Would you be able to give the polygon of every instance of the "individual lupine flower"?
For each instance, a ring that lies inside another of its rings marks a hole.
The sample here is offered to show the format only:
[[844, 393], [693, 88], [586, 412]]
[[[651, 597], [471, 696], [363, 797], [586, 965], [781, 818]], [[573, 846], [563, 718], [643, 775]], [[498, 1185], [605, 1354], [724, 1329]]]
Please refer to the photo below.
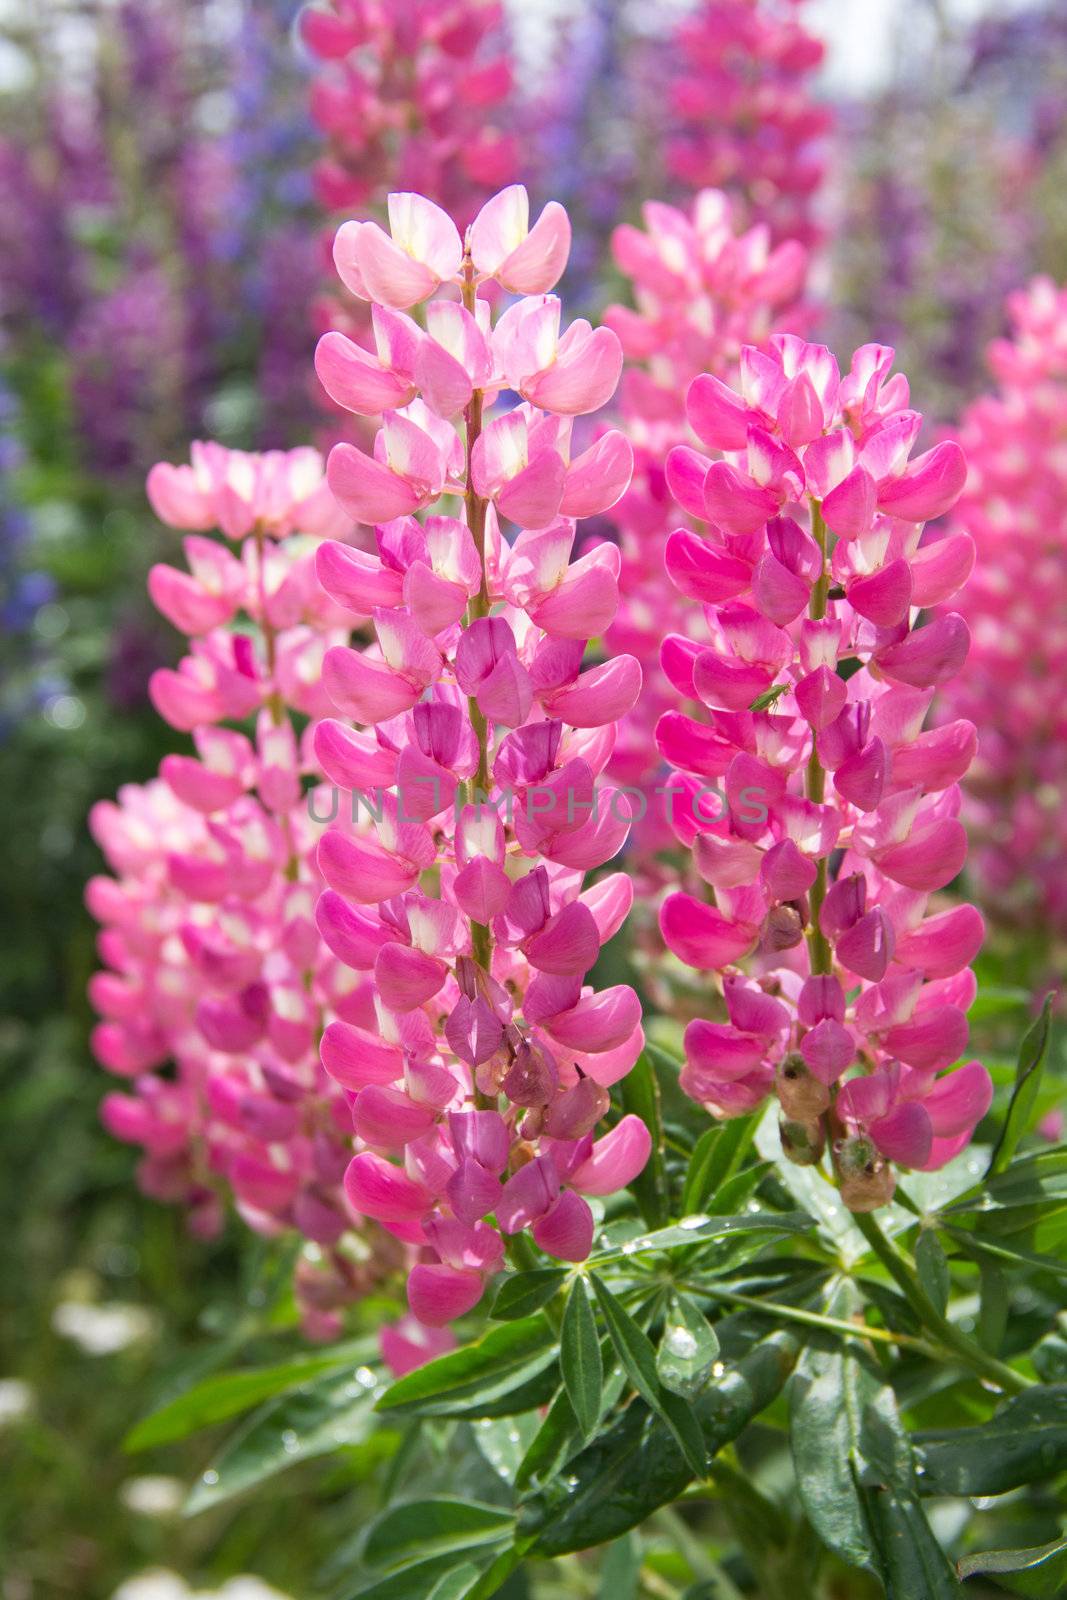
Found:
[[[692, 633], [696, 614], [665, 577], [663, 556], [667, 538], [687, 516], [663, 468], [673, 446], [694, 443], [685, 412], [685, 396], [692, 379], [707, 372], [729, 382], [737, 382], [741, 349], [747, 345], [765, 348], [772, 332], [801, 331], [812, 315], [803, 298], [808, 253], [794, 240], [773, 247], [765, 224], [739, 231], [731, 202], [719, 190], [700, 193], [687, 213], [656, 202], [644, 206], [644, 230], [627, 224], [616, 229], [612, 245], [619, 269], [631, 280], [634, 306], [612, 305], [604, 319], [619, 335], [627, 361], [620, 399], [628, 436], [636, 448], [636, 469], [631, 487], [612, 512], [623, 557], [621, 610], [607, 638], [612, 648], [633, 650], [644, 661], [656, 661], [664, 632]], [[663, 759], [657, 755], [654, 733], [658, 720], [675, 705], [676, 691], [659, 666], [649, 667], [640, 703], [621, 726], [611, 774], [642, 791], [648, 818], [636, 828], [630, 851], [646, 878], [662, 876], [653, 854], [674, 842], [662, 804]], [[684, 536], [675, 535], [676, 560], [683, 560]]]
[[[190, 467], [155, 467], [149, 481], [156, 509], [177, 525], [203, 528], [210, 516], [241, 549], [195, 533], [184, 540], [189, 571], [158, 565], [150, 573], [149, 590], [163, 613], [194, 641], [178, 671], [162, 670], [152, 677], [152, 697], [165, 720], [192, 733], [195, 754], [164, 757], [158, 779], [95, 806], [90, 824], [114, 874], [90, 882], [87, 902], [101, 924], [102, 970], [91, 980], [90, 997], [102, 1017], [91, 1042], [103, 1067], [128, 1082], [103, 1100], [103, 1119], [112, 1133], [144, 1150], [139, 1179], [147, 1193], [187, 1205], [192, 1229], [202, 1235], [220, 1226], [224, 1200], [233, 1199], [245, 1224], [264, 1234], [294, 1229], [307, 1243], [293, 1283], [307, 1334], [319, 1339], [337, 1336], [344, 1308], [407, 1264], [404, 1246], [352, 1212], [341, 1181], [352, 1154], [351, 1119], [344, 1091], [319, 1062], [319, 1038], [330, 1023], [373, 1027], [375, 995], [369, 979], [357, 977], [325, 947], [313, 919], [321, 882], [315, 862], [318, 835], [304, 786], [318, 778], [310, 731], [298, 740], [290, 711], [315, 717], [326, 707], [320, 684], [323, 652], [349, 636], [349, 618], [324, 595], [313, 570], [317, 542], [291, 530], [348, 526], [321, 490], [323, 465], [313, 451], [250, 457], [201, 444]], [[419, 1337], [410, 1330], [396, 1334], [409, 1362], [416, 1358]], [[253, 717], [248, 734], [219, 724]], [[237, 618], [255, 633], [229, 631]]]
[[960, 606], [974, 638], [966, 674], [944, 686], [939, 703], [943, 717], [968, 716], [981, 726], [980, 751], [966, 785], [977, 848], [972, 865], [982, 903], [1001, 925], [1035, 934], [1046, 947], [1048, 936], [1067, 937], [1067, 884], [1062, 867], [1067, 835], [1063, 798], [1067, 785], [1067, 753], [1064, 691], [1067, 686], [1067, 609], [1064, 586], [1067, 564], [1061, 532], [1067, 512], [1067, 422], [1067, 292], [1041, 277], [1008, 299], [1013, 336], [993, 343], [988, 356], [999, 390], [975, 401], [964, 414], [959, 435], [968, 455], [969, 475], [950, 527], [974, 539], [980, 560]]
[[768, 223], [776, 239], [793, 238], [810, 245], [820, 237], [812, 212], [812, 200], [823, 175], [818, 145], [831, 123], [830, 112], [814, 99], [808, 81], [822, 60], [824, 47], [799, 21], [802, 0], [706, 0], [679, 22], [670, 46], [666, 162], [669, 174], [695, 190], [709, 186], [724, 189], [742, 203], [747, 219]]
[[[359, 1149], [344, 1178], [349, 1203], [420, 1252], [407, 1284], [411, 1310], [422, 1322], [440, 1326], [470, 1309], [504, 1258], [504, 1238], [527, 1230], [548, 1255], [580, 1261], [591, 1249], [595, 1217], [587, 1199], [621, 1189], [645, 1164], [649, 1131], [631, 1115], [594, 1137], [610, 1105], [609, 1087], [631, 1069], [643, 1044], [639, 999], [626, 985], [598, 991], [589, 978], [602, 946], [621, 926], [633, 898], [630, 880], [618, 872], [586, 888], [584, 874], [609, 862], [625, 843], [630, 817], [626, 796], [597, 781], [611, 755], [615, 722], [636, 702], [641, 670], [629, 655], [584, 667], [586, 640], [610, 625], [618, 599], [619, 551], [605, 545], [572, 562], [576, 515], [610, 508], [629, 482], [630, 450], [613, 432], [571, 460], [570, 419], [610, 398], [622, 359], [614, 334], [577, 323], [560, 335], [561, 306], [549, 293], [564, 265], [569, 228], [560, 208], [549, 205], [530, 229], [525, 192], [511, 188], [488, 202], [462, 241], [452, 221], [421, 195], [391, 197], [392, 241], [372, 223], [345, 223], [335, 252], [344, 281], [360, 295], [376, 282], [377, 369], [329, 333], [318, 362], [337, 399], [363, 412], [390, 382], [404, 406], [385, 415], [371, 456], [342, 443], [331, 452], [326, 473], [344, 507], [375, 522], [376, 556], [327, 542], [318, 552], [318, 577], [337, 604], [375, 623], [375, 646], [327, 652], [323, 678], [338, 711], [365, 731], [328, 718], [319, 724], [314, 747], [325, 774], [343, 789], [373, 792], [374, 830], [338, 820], [322, 837], [317, 861], [329, 888], [318, 904], [319, 929], [339, 960], [374, 979], [374, 1025], [333, 1022], [323, 1037], [323, 1064], [349, 1094]], [[494, 285], [527, 291], [494, 325], [484, 290]], [[437, 291], [420, 322], [403, 318], [416, 294]], [[528, 396], [496, 415], [488, 411], [504, 386]], [[508, 540], [500, 526], [523, 524]]]
[[949, 509], [964, 483], [964, 454], [951, 440], [910, 460], [920, 420], [884, 346], [864, 346], [843, 378], [828, 349], [776, 335], [767, 353], [743, 351], [739, 393], [711, 376], [694, 381], [687, 402], [691, 427], [718, 459], [681, 447], [667, 461], [667, 473], [686, 509], [709, 524], [706, 538], [679, 532], [667, 545], [667, 570], [683, 594], [703, 605], [711, 643], [684, 636], [664, 641], [663, 665], [684, 704], [660, 723], [660, 746], [677, 767], [673, 822], [703, 889], [670, 893], [661, 906], [661, 929], [668, 948], [689, 967], [720, 974], [727, 1020], [694, 1020], [687, 1029], [683, 1089], [719, 1117], [749, 1112], [774, 1091], [781, 1107], [783, 1149], [795, 1162], [820, 1162], [826, 1149], [847, 1206], [866, 1211], [889, 1200], [895, 1166], [936, 1169], [962, 1149], [991, 1101], [990, 1076], [977, 1061], [952, 1070], [965, 1048], [982, 919], [968, 904], [939, 911], [929, 898], [959, 873], [966, 852], [958, 786], [975, 753], [975, 728], [964, 719], [923, 731], [933, 692], [957, 673], [967, 653], [968, 629], [959, 614], [942, 612], [919, 626], [919, 613], [947, 602], [968, 576], [975, 550], [966, 533], [923, 540], [922, 521]]

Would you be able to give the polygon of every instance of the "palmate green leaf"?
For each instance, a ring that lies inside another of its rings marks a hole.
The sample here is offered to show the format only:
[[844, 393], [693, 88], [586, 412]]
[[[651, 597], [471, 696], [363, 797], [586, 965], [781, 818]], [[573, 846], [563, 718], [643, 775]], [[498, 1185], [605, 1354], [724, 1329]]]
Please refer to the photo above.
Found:
[[670, 1195], [665, 1162], [663, 1125], [660, 1090], [655, 1069], [647, 1048], [618, 1086], [624, 1111], [638, 1116], [649, 1130], [652, 1139], [649, 1158], [643, 1170], [629, 1186], [634, 1195], [646, 1226], [653, 1228], [663, 1226], [670, 1214]]
[[509, 1509], [449, 1496], [438, 1496], [392, 1506], [378, 1517], [367, 1532], [362, 1553], [365, 1565], [388, 1571], [433, 1557], [509, 1540], [514, 1530], [515, 1516]]
[[577, 1276], [572, 1285], [562, 1320], [560, 1357], [563, 1382], [582, 1438], [588, 1438], [595, 1429], [600, 1415], [603, 1372], [600, 1345], [595, 1319], [584, 1280]]
[[364, 1441], [373, 1426], [373, 1392], [348, 1370], [326, 1375], [276, 1399], [255, 1413], [224, 1447], [196, 1484], [187, 1502], [186, 1513], [190, 1516], [220, 1504], [299, 1462]]
[[590, 1276], [599, 1307], [622, 1366], [636, 1391], [667, 1426], [695, 1476], [703, 1479], [707, 1469], [707, 1454], [701, 1431], [691, 1410], [675, 1395], [664, 1389], [658, 1378], [655, 1353], [650, 1341], [594, 1272]]
[[730, 1216], [708, 1216], [700, 1213], [684, 1217], [677, 1223], [650, 1233], [632, 1235], [597, 1251], [587, 1259], [587, 1266], [597, 1267], [649, 1253], [707, 1242], [734, 1234], [757, 1233], [784, 1236], [812, 1231], [813, 1223], [811, 1217], [803, 1212], [754, 1211]]
[[515, 1273], [504, 1278], [494, 1300], [490, 1313], [491, 1318], [500, 1321], [514, 1321], [530, 1316], [539, 1310], [554, 1297], [567, 1276], [565, 1268], [544, 1267]]
[[987, 1177], [992, 1177], [1008, 1168], [1021, 1140], [1031, 1126], [1044, 1069], [1047, 1062], [1052, 1033], [1052, 993], [1046, 996], [1041, 1013], [1024, 1037], [1020, 1046], [1013, 1093], [1000, 1135], [990, 1161]]
[[[549, 1408], [515, 1475], [515, 1488], [523, 1492], [533, 1484], [546, 1484], [567, 1459], [581, 1447], [582, 1440], [566, 1390], [561, 1388]], [[601, 1416], [607, 1416], [617, 1403], [626, 1386], [626, 1376], [622, 1368], [611, 1362], [614, 1348], [608, 1335], [601, 1343], [601, 1363], [606, 1375], [603, 1382], [601, 1401]]]
[[718, 1336], [696, 1304], [684, 1294], [674, 1291], [671, 1297], [664, 1330], [656, 1356], [656, 1372], [664, 1387], [685, 1399], [692, 1399], [706, 1386], [720, 1351]]
[[[693, 1471], [665, 1423], [639, 1399], [628, 1404], [614, 1422], [587, 1447], [567, 1462], [566, 1471], [528, 1499], [520, 1512], [520, 1533], [531, 1537], [531, 1555], [554, 1556], [612, 1541], [638, 1525], [657, 1509], [677, 1499], [693, 1479]], [[789, 1331], [777, 1331], [754, 1346], [694, 1401], [690, 1410], [700, 1429], [709, 1458], [738, 1436], [745, 1426], [777, 1398], [799, 1352], [797, 1341]]]
[[1051, 1600], [1062, 1594], [1067, 1584], [1067, 1537], [1039, 1547], [982, 1552], [965, 1557], [956, 1564], [961, 1579], [983, 1574], [995, 1576], [1013, 1592], [1039, 1600]]
[[1067, 1467], [1067, 1384], [1037, 1385], [1002, 1403], [988, 1423], [950, 1430], [922, 1431], [913, 1436], [922, 1492], [970, 1497], [1000, 1494], [1025, 1485], [1045, 1482]]
[[212, 1375], [137, 1423], [124, 1440], [124, 1449], [134, 1452], [178, 1441], [212, 1424], [229, 1419], [320, 1374], [343, 1369], [350, 1370], [378, 1357], [375, 1339], [362, 1339], [268, 1366]]
[[539, 1314], [489, 1330], [480, 1340], [423, 1366], [395, 1382], [378, 1401], [377, 1410], [398, 1415], [463, 1416], [494, 1414], [493, 1402], [520, 1392], [525, 1396], [534, 1381], [556, 1362], [558, 1348], [556, 1336], [546, 1318]]
[[[912, 1454], [893, 1392], [863, 1347], [816, 1336], [802, 1354], [790, 1386], [791, 1444], [799, 1494], [809, 1520], [824, 1543], [850, 1565], [867, 1569], [882, 1581], [888, 1600], [945, 1600], [960, 1593], [953, 1571], [929, 1528], [920, 1504]], [[846, 1280], [837, 1284], [825, 1303], [825, 1314], [848, 1321], [862, 1305], [856, 1286]]]

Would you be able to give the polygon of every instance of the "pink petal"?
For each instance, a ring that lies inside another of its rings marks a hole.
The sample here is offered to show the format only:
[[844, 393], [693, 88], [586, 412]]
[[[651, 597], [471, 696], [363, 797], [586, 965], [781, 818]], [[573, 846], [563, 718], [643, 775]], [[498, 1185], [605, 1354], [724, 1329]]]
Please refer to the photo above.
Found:
[[591, 1250], [594, 1236], [594, 1221], [592, 1211], [584, 1199], [570, 1190], [564, 1190], [550, 1211], [534, 1223], [531, 1231], [535, 1243], [550, 1256], [560, 1260], [577, 1262], [585, 1260]]
[[732, 964], [752, 949], [756, 941], [756, 930], [749, 924], [732, 922], [714, 907], [709, 906], [680, 891], [667, 897], [660, 910], [660, 928], [667, 947], [686, 964], [701, 970], [717, 970]]
[[412, 1268], [407, 1285], [407, 1299], [412, 1313], [419, 1321], [430, 1327], [440, 1327], [463, 1315], [477, 1304], [483, 1292], [483, 1280], [480, 1272], [467, 1269], [456, 1269], [443, 1265], [419, 1264]]
[[370, 1084], [386, 1085], [394, 1083], [403, 1073], [404, 1064], [402, 1052], [354, 1025], [334, 1020], [326, 1026], [320, 1046], [322, 1064], [329, 1075], [346, 1089], [360, 1090]]
[[416, 1221], [424, 1216], [430, 1205], [430, 1197], [424, 1188], [384, 1158], [371, 1152], [364, 1152], [355, 1156], [346, 1169], [343, 1182], [347, 1199], [357, 1213], [385, 1222], [402, 1223]]
[[939, 444], [911, 463], [901, 476], [882, 481], [878, 488], [878, 506], [892, 516], [909, 521], [924, 521], [941, 515], [955, 503], [963, 489], [967, 474], [966, 459], [959, 445], [951, 440]]
[[954, 1138], [965, 1134], [969, 1139], [975, 1127], [987, 1113], [992, 1102], [993, 1087], [990, 1075], [978, 1061], [972, 1061], [939, 1079], [921, 1101], [930, 1118], [934, 1134], [939, 1138]]
[[421, 506], [420, 496], [408, 480], [350, 444], [340, 443], [332, 447], [327, 463], [327, 480], [334, 496], [353, 520], [373, 525], [412, 513]]
[[716, 604], [745, 593], [752, 585], [752, 569], [746, 562], [687, 529], [678, 529], [669, 536], [665, 551], [665, 564], [667, 572], [675, 586], [687, 597], [709, 604]]
[[372, 416], [407, 405], [417, 394], [415, 385], [382, 366], [376, 357], [337, 331], [329, 331], [320, 339], [315, 352], [315, 371], [325, 391], [335, 403], [359, 415]]
[[651, 1136], [645, 1123], [636, 1115], [626, 1114], [612, 1130], [594, 1143], [590, 1155], [568, 1178], [569, 1185], [584, 1194], [595, 1196], [607, 1196], [625, 1187], [644, 1169], [651, 1151]]
[[901, 1102], [885, 1116], [871, 1123], [868, 1131], [879, 1151], [889, 1159], [908, 1167], [921, 1167], [928, 1158], [931, 1150], [932, 1130], [930, 1118], [924, 1107], [916, 1102]]
[[435, 1115], [432, 1109], [417, 1104], [401, 1090], [393, 1087], [369, 1084], [358, 1092], [353, 1109], [353, 1127], [358, 1137], [368, 1145], [383, 1149], [398, 1149], [429, 1132], [434, 1125]]

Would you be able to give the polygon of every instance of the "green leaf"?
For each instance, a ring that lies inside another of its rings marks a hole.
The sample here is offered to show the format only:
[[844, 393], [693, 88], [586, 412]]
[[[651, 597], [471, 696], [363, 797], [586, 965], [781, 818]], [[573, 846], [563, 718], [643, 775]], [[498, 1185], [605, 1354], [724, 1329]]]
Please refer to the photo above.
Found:
[[590, 1276], [601, 1312], [621, 1363], [635, 1389], [652, 1409], [666, 1424], [695, 1475], [702, 1480], [707, 1470], [707, 1454], [700, 1429], [690, 1409], [661, 1385], [657, 1376], [655, 1352], [647, 1337], [597, 1276], [591, 1272]]
[[[914, 1460], [892, 1390], [863, 1347], [816, 1335], [801, 1356], [791, 1386], [791, 1443], [799, 1495], [812, 1526], [826, 1544], [847, 1563], [870, 1571], [881, 1580], [888, 1600], [946, 1600], [961, 1593], [951, 1568], [929, 1527], [919, 1502]], [[846, 1279], [836, 1285], [826, 1301], [826, 1314], [850, 1320], [862, 1304], [855, 1285]]]
[[178, 1441], [203, 1428], [231, 1418], [322, 1373], [359, 1366], [376, 1357], [377, 1349], [374, 1340], [362, 1339], [272, 1365], [210, 1376], [137, 1423], [124, 1440], [124, 1449], [134, 1452]]
[[475, 1343], [436, 1359], [395, 1382], [378, 1401], [377, 1410], [384, 1412], [445, 1416], [486, 1414], [485, 1405], [524, 1387], [556, 1361], [557, 1347], [556, 1337], [548, 1321], [541, 1314], [492, 1329]]
[[700, 1213], [684, 1217], [678, 1223], [662, 1229], [628, 1238], [590, 1256], [587, 1265], [598, 1266], [656, 1251], [691, 1245], [735, 1234], [763, 1232], [784, 1235], [809, 1232], [813, 1225], [811, 1217], [805, 1212], [789, 1212], [755, 1211], [733, 1216], [709, 1216]]
[[1010, 1578], [1009, 1585], [1014, 1592], [1041, 1600], [1051, 1600], [1060, 1595], [1067, 1584], [1067, 1538], [1062, 1538], [1044, 1546], [977, 1553], [962, 1559], [956, 1565], [961, 1579], [983, 1574]]
[[576, 1276], [571, 1288], [564, 1313], [561, 1331], [561, 1370], [564, 1384], [574, 1415], [583, 1438], [589, 1438], [595, 1430], [600, 1416], [603, 1373], [600, 1346], [595, 1320], [584, 1280]]
[[509, 1321], [524, 1318], [538, 1311], [554, 1297], [567, 1275], [565, 1269], [548, 1267], [514, 1273], [504, 1278], [494, 1300], [490, 1315], [496, 1321]]
[[646, 1225], [653, 1228], [663, 1225], [670, 1215], [670, 1195], [665, 1163], [663, 1126], [660, 1089], [652, 1062], [647, 1048], [618, 1086], [624, 1112], [635, 1114], [644, 1122], [652, 1137], [649, 1159], [640, 1175], [629, 1184]]
[[983, 1349], [995, 1356], [999, 1354], [1006, 1331], [1010, 1307], [1010, 1287], [1006, 1275], [994, 1261], [983, 1259], [980, 1263], [980, 1291], [979, 1314], [976, 1332], [979, 1343]]
[[[480, 1568], [466, 1561], [463, 1555], [452, 1554], [430, 1558], [383, 1577], [354, 1592], [347, 1600], [465, 1600], [475, 1592], [471, 1586], [480, 1577]], [[456, 1581], [465, 1586], [455, 1588]]]
[[486, 1544], [493, 1544], [511, 1536], [514, 1528], [514, 1514], [506, 1508], [444, 1496], [404, 1503], [391, 1507], [375, 1520], [368, 1531], [362, 1552], [365, 1565], [389, 1570], [429, 1558]]
[[1008, 1167], [1022, 1138], [1030, 1128], [1040, 1086], [1041, 1078], [1048, 1057], [1052, 1030], [1052, 993], [1046, 996], [1041, 1013], [1025, 1035], [1020, 1046], [1014, 1088], [1000, 1137], [994, 1149], [987, 1172], [987, 1178], [1002, 1172]]
[[330, 1374], [276, 1399], [255, 1413], [228, 1443], [195, 1485], [185, 1509], [189, 1516], [214, 1507], [296, 1463], [363, 1441], [373, 1425], [372, 1392], [348, 1371]]
[[916, 1270], [923, 1289], [939, 1314], [943, 1315], [947, 1306], [951, 1284], [950, 1268], [935, 1229], [923, 1227], [920, 1231], [914, 1252]]
[[[614, 1540], [642, 1522], [657, 1509], [679, 1498], [693, 1478], [692, 1469], [665, 1423], [638, 1398], [625, 1407], [610, 1427], [568, 1463], [565, 1475], [555, 1478], [525, 1503], [520, 1514], [520, 1530], [534, 1537], [531, 1555], [556, 1556]], [[797, 1341], [789, 1331], [776, 1331], [726, 1370], [690, 1407], [710, 1458], [734, 1438], [779, 1395], [798, 1352]]]
[[532, 1412], [503, 1418], [483, 1418], [474, 1420], [471, 1425], [477, 1449], [497, 1474], [510, 1485], [514, 1484], [517, 1471], [541, 1425], [538, 1413]]
[[719, 1337], [697, 1305], [682, 1293], [675, 1291], [671, 1297], [664, 1330], [656, 1356], [656, 1372], [664, 1387], [685, 1399], [692, 1399], [705, 1388], [720, 1350]]
[[1037, 1385], [1002, 1403], [988, 1423], [970, 1427], [920, 1432], [913, 1436], [924, 1494], [943, 1494], [967, 1497], [997, 1495], [1028, 1484], [1043, 1482], [1067, 1467], [1067, 1384]]
[[[790, 1386], [790, 1435], [798, 1490], [809, 1520], [826, 1545], [847, 1563], [873, 1571], [872, 1537], [860, 1484], [867, 1481], [893, 1482], [908, 1475], [905, 1441], [892, 1392], [867, 1354], [853, 1343], [816, 1337], [802, 1353]], [[826, 1299], [825, 1313], [848, 1321], [860, 1308], [861, 1300], [852, 1282], [839, 1283]]]
[[737, 1172], [753, 1139], [759, 1119], [757, 1114], [736, 1118], [709, 1128], [699, 1139], [692, 1153], [684, 1185], [681, 1207], [683, 1215], [699, 1212], [723, 1183]]
[[614, 1542], [604, 1553], [599, 1565], [599, 1583], [596, 1600], [638, 1600], [638, 1587], [641, 1565], [641, 1549], [638, 1539], [631, 1533]]
[[516, 1473], [514, 1482], [517, 1491], [523, 1491], [535, 1482], [549, 1480], [560, 1467], [578, 1431], [576, 1419], [566, 1390], [561, 1388], [551, 1404], [537, 1433], [526, 1451]]

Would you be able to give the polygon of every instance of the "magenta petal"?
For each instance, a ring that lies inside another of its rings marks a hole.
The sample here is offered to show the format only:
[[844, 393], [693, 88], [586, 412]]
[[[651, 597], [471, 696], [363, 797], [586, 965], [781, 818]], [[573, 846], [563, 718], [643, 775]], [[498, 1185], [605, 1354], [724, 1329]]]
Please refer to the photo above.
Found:
[[909, 1167], [921, 1167], [931, 1153], [932, 1129], [929, 1115], [920, 1103], [912, 1101], [899, 1103], [885, 1116], [871, 1123], [868, 1131], [879, 1151], [889, 1159]]
[[715, 908], [706, 905], [687, 894], [680, 892], [668, 896], [660, 910], [660, 927], [665, 942], [670, 950], [688, 965], [703, 970], [716, 970], [733, 964], [752, 949], [756, 941], [756, 929], [749, 924], [732, 922]]
[[525, 942], [524, 951], [530, 964], [541, 971], [557, 974], [584, 974], [596, 961], [600, 948], [600, 941], [596, 923], [590, 911], [579, 902], [571, 902], [550, 918], [543, 928]]
[[532, 1233], [535, 1243], [548, 1254], [556, 1259], [575, 1262], [585, 1260], [592, 1247], [594, 1232], [594, 1221], [592, 1212], [586, 1201], [571, 1190], [564, 1190], [548, 1213], [533, 1224]]
[[894, 881], [917, 891], [932, 891], [945, 887], [962, 869], [967, 855], [967, 836], [963, 825], [954, 818], [943, 818], [915, 831], [910, 838], [879, 853], [877, 859], [880, 870]]
[[434, 1110], [416, 1104], [400, 1089], [372, 1084], [359, 1091], [353, 1109], [353, 1125], [357, 1136], [367, 1144], [381, 1149], [397, 1149], [429, 1132], [434, 1123]]
[[626, 1186], [644, 1169], [651, 1151], [651, 1136], [645, 1123], [636, 1115], [626, 1114], [612, 1130], [594, 1143], [590, 1155], [568, 1178], [569, 1185], [587, 1195], [607, 1196]]
[[497, 1202], [496, 1213], [498, 1224], [504, 1233], [515, 1233], [527, 1227], [545, 1215], [554, 1202], [559, 1191], [559, 1179], [555, 1164], [550, 1156], [539, 1156], [527, 1163], [511, 1176], [504, 1185]]
[[445, 1187], [448, 1199], [457, 1218], [470, 1226], [496, 1209], [502, 1186], [498, 1178], [475, 1160], [463, 1159]]
[[354, 1157], [345, 1172], [344, 1189], [350, 1203], [357, 1212], [384, 1222], [407, 1223], [421, 1218], [429, 1208], [430, 1198], [425, 1189], [385, 1159], [371, 1152], [363, 1152]]
[[752, 581], [752, 570], [749, 564], [687, 529], [678, 529], [668, 537], [664, 558], [667, 572], [676, 588], [687, 597], [706, 603], [715, 604], [738, 596], [750, 588]]
[[875, 907], [838, 938], [836, 945], [836, 956], [847, 970], [872, 982], [880, 982], [893, 955], [894, 939], [892, 926], [882, 907]]
[[953, 612], [913, 630], [900, 642], [878, 652], [877, 665], [888, 678], [918, 688], [928, 688], [942, 683], [958, 673], [967, 657], [970, 641], [969, 629], [963, 618]]
[[439, 992], [448, 974], [447, 965], [439, 959], [397, 942], [389, 942], [382, 946], [375, 960], [375, 981], [383, 1002], [389, 1010], [400, 1013], [414, 1010]]
[[939, 1079], [922, 1101], [929, 1115], [934, 1133], [938, 1138], [953, 1138], [965, 1134], [969, 1138], [978, 1122], [986, 1115], [992, 1102], [993, 1086], [989, 1073], [979, 1062], [973, 1061]]
[[321, 1063], [328, 1074], [346, 1089], [359, 1090], [370, 1084], [392, 1084], [403, 1075], [404, 1061], [401, 1051], [355, 1025], [336, 1020], [327, 1024], [320, 1046]]
[[800, 1047], [800, 1052], [811, 1072], [825, 1084], [830, 1084], [836, 1081], [855, 1058], [855, 1047], [852, 1037], [840, 1023], [830, 1018], [826, 1018], [804, 1035]]
[[958, 1060], [966, 1046], [969, 1031], [965, 1013], [955, 1005], [942, 1005], [919, 1012], [909, 1021], [890, 1028], [885, 1037], [885, 1049], [903, 1062], [919, 1071], [932, 1072], [950, 1065]]
[[855, 610], [880, 627], [894, 627], [907, 616], [912, 596], [912, 576], [910, 564], [902, 558], [897, 558], [876, 572], [852, 580], [846, 584], [847, 599]]
[[440, 1327], [470, 1310], [478, 1303], [483, 1291], [483, 1279], [481, 1273], [473, 1270], [457, 1269], [442, 1265], [417, 1264], [408, 1277], [407, 1298], [413, 1315], [429, 1327]]
[[903, 966], [922, 972], [927, 979], [951, 976], [970, 965], [982, 947], [985, 934], [985, 925], [980, 913], [972, 905], [961, 905], [927, 918], [915, 930], [901, 936], [896, 951], [896, 958]]

